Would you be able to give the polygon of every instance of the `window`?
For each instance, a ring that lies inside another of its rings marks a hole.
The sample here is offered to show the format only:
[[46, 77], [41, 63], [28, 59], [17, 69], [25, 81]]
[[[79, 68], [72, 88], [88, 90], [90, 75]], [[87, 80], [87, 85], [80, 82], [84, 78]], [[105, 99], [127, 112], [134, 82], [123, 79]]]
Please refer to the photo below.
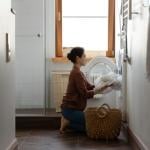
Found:
[[85, 48], [86, 51], [95, 51], [99, 52], [101, 51], [105, 51], [107, 56], [113, 56], [114, 54], [114, 17], [115, 19], [114, 14], [115, 13], [114, 8], [114, 0], [56, 0], [56, 57], [62, 57], [63, 55], [63, 49], [67, 49], [71, 47], [77, 46], [81, 46]]

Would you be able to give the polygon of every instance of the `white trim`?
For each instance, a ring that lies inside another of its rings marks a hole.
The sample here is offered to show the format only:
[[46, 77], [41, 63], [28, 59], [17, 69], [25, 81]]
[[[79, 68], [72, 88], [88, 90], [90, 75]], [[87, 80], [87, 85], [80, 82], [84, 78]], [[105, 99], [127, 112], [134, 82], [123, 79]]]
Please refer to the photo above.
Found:
[[133, 139], [135, 144], [141, 149], [139, 150], [149, 150], [149, 149], [138, 136], [134, 133], [133, 132], [131, 129], [129, 129], [130, 135]]
[[124, 136], [128, 138], [131, 145], [135, 145], [139, 148], [137, 149], [144, 150], [149, 150], [149, 149], [143, 142], [131, 129], [131, 127], [130, 129], [127, 123], [123, 123], [123, 127], [122, 125], [123, 129], [123, 132]]
[[16, 138], [15, 138], [6, 150], [13, 150], [17, 147], [18, 143]]

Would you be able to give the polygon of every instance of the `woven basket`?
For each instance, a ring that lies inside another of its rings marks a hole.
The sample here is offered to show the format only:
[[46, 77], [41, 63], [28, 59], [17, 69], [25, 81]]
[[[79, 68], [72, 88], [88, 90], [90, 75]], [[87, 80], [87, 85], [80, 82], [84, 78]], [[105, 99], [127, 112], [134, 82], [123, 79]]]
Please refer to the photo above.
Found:
[[101, 107], [97, 108], [87, 108], [87, 110], [85, 112], [86, 124], [86, 128], [88, 137], [92, 138], [93, 139], [107, 139], [105, 140], [113, 139], [117, 138], [119, 136], [121, 127], [121, 122], [122, 118], [121, 111], [118, 109], [110, 108], [109, 105], [105, 104], [104, 103]]

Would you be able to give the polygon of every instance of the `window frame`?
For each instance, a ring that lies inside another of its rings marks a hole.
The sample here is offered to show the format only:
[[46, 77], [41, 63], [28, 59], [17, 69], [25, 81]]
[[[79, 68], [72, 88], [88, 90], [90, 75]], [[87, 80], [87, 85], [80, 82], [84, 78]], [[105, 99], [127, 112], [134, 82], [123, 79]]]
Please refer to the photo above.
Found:
[[[55, 56], [58, 57], [63, 57], [63, 53], [62, 40], [62, 0], [55, 0]], [[106, 50], [106, 55], [104, 56], [110, 57], [114, 57], [115, 55], [115, 0], [109, 0], [108, 13], [108, 50]]]

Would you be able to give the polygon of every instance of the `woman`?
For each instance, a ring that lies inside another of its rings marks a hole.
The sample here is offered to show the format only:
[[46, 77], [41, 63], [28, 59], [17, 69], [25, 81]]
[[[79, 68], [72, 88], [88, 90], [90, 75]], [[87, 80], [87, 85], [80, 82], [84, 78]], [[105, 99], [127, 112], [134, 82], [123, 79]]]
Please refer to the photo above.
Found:
[[62, 112], [61, 125], [60, 129], [60, 133], [64, 133], [67, 126], [68, 128], [68, 126], [72, 129], [76, 131], [83, 132], [85, 131], [85, 121], [84, 112], [83, 112], [86, 106], [88, 97], [89, 98], [92, 98], [95, 94], [100, 93], [107, 88], [107, 86], [100, 88], [96, 88], [88, 82], [84, 75], [80, 70], [81, 66], [84, 66], [86, 62], [85, 58], [86, 58], [85, 54], [84, 53], [84, 49], [80, 47], [76, 47], [71, 50], [71, 51], [67, 56], [67, 57], [73, 64], [73, 68], [71, 72], [70, 71], [69, 81], [66, 94], [63, 98], [63, 101], [61, 106]]

